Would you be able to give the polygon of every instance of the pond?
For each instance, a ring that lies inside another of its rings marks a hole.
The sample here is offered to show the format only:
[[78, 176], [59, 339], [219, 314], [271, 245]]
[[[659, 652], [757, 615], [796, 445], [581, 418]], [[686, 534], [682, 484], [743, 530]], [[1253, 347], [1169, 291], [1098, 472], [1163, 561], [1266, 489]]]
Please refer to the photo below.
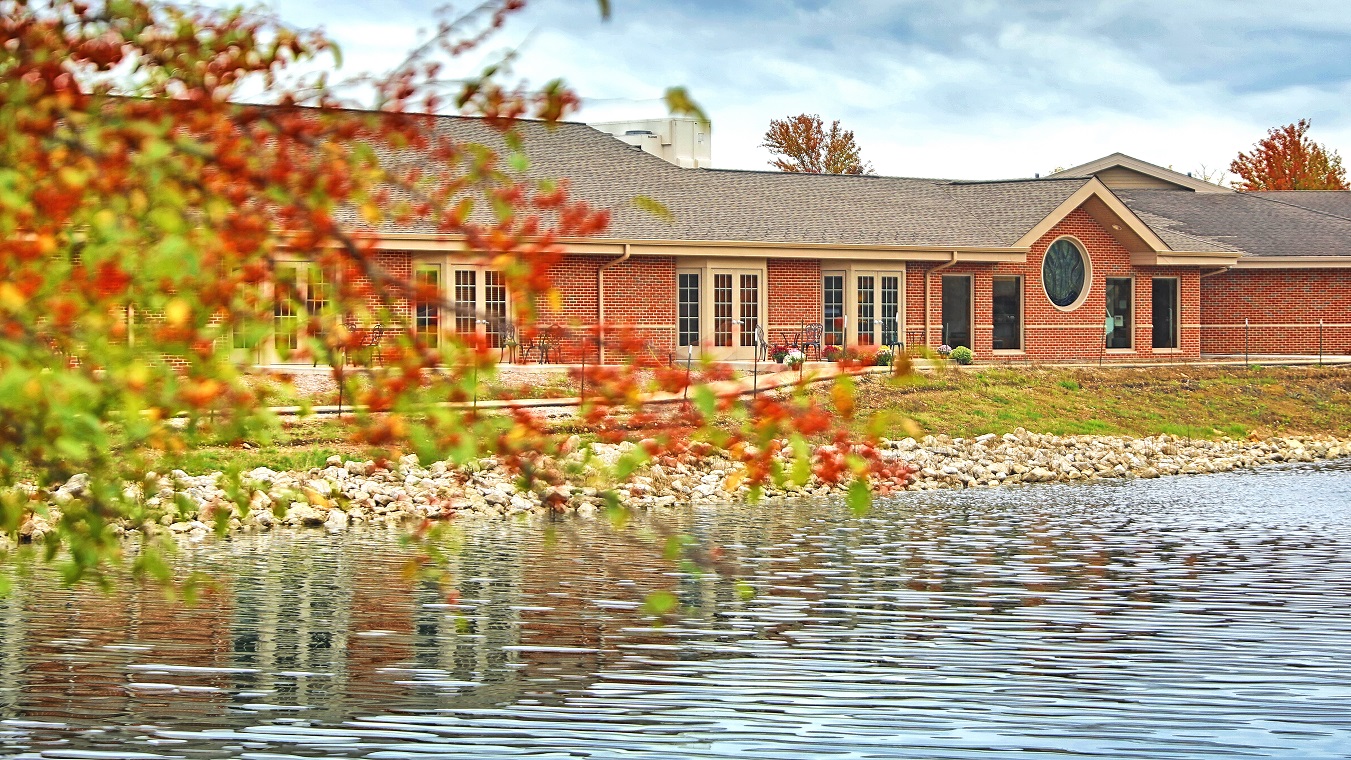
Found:
[[[1351, 461], [1206, 476], [1013, 489], [907, 494], [881, 501], [863, 518], [826, 501], [688, 510], [622, 525], [566, 520], [550, 526], [463, 524], [441, 579], [405, 573], [407, 554], [395, 535], [381, 532], [270, 534], [209, 541], [183, 551], [179, 568], [211, 574], [215, 585], [194, 607], [167, 602], [161, 591], [123, 581], [110, 596], [90, 587], [64, 589], [51, 569], [29, 564], [0, 606], [0, 757], [718, 758], [990, 758], [1025, 753], [1068, 758], [1348, 757], [1351, 737]], [[698, 568], [661, 559], [671, 535], [690, 535]], [[643, 600], [665, 589], [680, 603], [658, 621]]]

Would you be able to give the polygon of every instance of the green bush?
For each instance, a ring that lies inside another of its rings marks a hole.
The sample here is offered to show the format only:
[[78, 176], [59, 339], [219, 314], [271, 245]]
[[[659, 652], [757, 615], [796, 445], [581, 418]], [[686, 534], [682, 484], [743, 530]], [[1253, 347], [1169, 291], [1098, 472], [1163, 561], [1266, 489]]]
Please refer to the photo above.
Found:
[[958, 346], [951, 351], [950, 358], [960, 364], [965, 365], [969, 365], [973, 363], [974, 355], [971, 349], [965, 346]]
[[893, 352], [889, 349], [882, 349], [876, 353], [874, 364], [877, 366], [888, 366], [892, 363], [893, 357]]

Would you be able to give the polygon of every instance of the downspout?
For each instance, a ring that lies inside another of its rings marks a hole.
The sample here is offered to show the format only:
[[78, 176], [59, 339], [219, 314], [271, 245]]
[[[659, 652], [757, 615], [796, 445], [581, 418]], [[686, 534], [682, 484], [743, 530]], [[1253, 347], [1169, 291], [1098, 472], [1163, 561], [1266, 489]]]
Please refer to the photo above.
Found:
[[1229, 271], [1232, 266], [1224, 266], [1215, 270], [1199, 274], [1198, 279], [1202, 279]]
[[604, 343], [605, 317], [605, 300], [604, 277], [605, 271], [628, 260], [631, 255], [630, 244], [624, 242], [622, 255], [604, 264], [598, 269], [597, 276], [598, 304], [598, 355], [600, 364], [605, 364], [605, 347]]
[[930, 274], [950, 268], [957, 263], [958, 251], [952, 251], [950, 260], [943, 264], [926, 270], [924, 276], [925, 295], [924, 300], [925, 311], [924, 318], [924, 326], [923, 345], [928, 347], [931, 333], [931, 295]]

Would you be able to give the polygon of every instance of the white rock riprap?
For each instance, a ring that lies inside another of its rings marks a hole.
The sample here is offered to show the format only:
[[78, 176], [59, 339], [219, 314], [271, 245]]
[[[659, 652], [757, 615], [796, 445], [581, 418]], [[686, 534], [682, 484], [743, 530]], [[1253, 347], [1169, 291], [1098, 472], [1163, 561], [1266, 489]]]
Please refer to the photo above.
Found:
[[[359, 525], [396, 525], [419, 520], [530, 518], [553, 513], [574, 513], [583, 518], [595, 517], [607, 506], [605, 470], [636, 444], [626, 442], [578, 448], [554, 469], [571, 475], [529, 494], [519, 491], [515, 474], [490, 457], [462, 467], [439, 461], [424, 467], [410, 454], [389, 467], [332, 456], [324, 467], [301, 471], [252, 470], [234, 487], [220, 472], [196, 476], [180, 471], [150, 478], [159, 488], [149, 496], [130, 489], [157, 518], [144, 524], [118, 526], [115, 531], [167, 532], [193, 539], [208, 536], [220, 518], [233, 532], [288, 527], [342, 531]], [[967, 438], [932, 437], [882, 441], [881, 457], [914, 469], [910, 490], [980, 487], [1217, 472], [1285, 462], [1304, 462], [1351, 457], [1351, 440], [1325, 436], [1209, 441], [1164, 435], [1146, 438], [1040, 435], [1018, 429], [1014, 433]], [[741, 502], [749, 495], [740, 465], [717, 453], [703, 457], [663, 457], [640, 468], [627, 482], [613, 487], [619, 502], [635, 507], [656, 508], [681, 503]], [[89, 479], [79, 474], [55, 491], [44, 513], [28, 514], [19, 531], [21, 541], [40, 540], [60, 517], [61, 506], [83, 495]], [[840, 493], [842, 486], [822, 483], [814, 477], [804, 485], [765, 489], [766, 498], [825, 497]], [[248, 510], [236, 510], [228, 493], [241, 487], [248, 498]]]
[[977, 487], [1031, 483], [1059, 482], [1220, 472], [1286, 462], [1304, 462], [1351, 457], [1351, 441], [1328, 436], [1302, 437], [1278, 437], [1256, 440], [1205, 440], [1166, 435], [1144, 438], [1105, 436], [1060, 436], [1029, 433], [1021, 429], [1002, 436], [989, 434], [970, 439], [927, 436], [919, 441], [910, 438], [887, 442], [883, 457], [904, 460], [917, 469], [911, 490]]

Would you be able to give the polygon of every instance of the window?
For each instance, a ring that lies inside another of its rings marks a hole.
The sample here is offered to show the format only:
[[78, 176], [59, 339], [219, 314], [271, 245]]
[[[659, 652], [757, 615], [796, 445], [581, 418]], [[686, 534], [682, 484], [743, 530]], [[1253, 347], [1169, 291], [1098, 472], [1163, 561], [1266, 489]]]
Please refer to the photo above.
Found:
[[302, 337], [307, 334], [306, 327], [311, 318], [329, 310], [333, 287], [331, 275], [318, 265], [302, 262], [285, 262], [277, 264], [274, 297], [274, 347], [280, 360], [286, 361], [290, 353], [300, 348]]
[[732, 274], [714, 274], [714, 311], [713, 315], [714, 325], [714, 345], [718, 347], [732, 347], [733, 300], [732, 283]]
[[756, 330], [759, 324], [759, 274], [740, 274], [740, 320], [741, 324], [740, 343], [741, 347], [752, 347], [756, 345]]
[[1022, 278], [1015, 276], [994, 276], [992, 280], [992, 304], [993, 350], [1013, 351], [1022, 349]]
[[696, 272], [678, 274], [678, 346], [700, 346], [700, 274]]
[[876, 343], [876, 327], [875, 323], [876, 307], [876, 277], [872, 275], [862, 275], [857, 277], [857, 302], [858, 306], [857, 333], [857, 344], [863, 346], [870, 346]]
[[881, 280], [881, 293], [882, 345], [895, 346], [901, 344], [899, 327], [900, 289], [900, 275], [882, 275]]
[[477, 271], [470, 269], [459, 269], [454, 271], [454, 285], [453, 300], [455, 307], [455, 332], [459, 334], [472, 334], [476, 332], [477, 292]]
[[826, 273], [823, 278], [823, 341], [825, 345], [842, 345], [844, 341], [844, 273]]
[[484, 270], [484, 291], [483, 295], [484, 311], [487, 322], [485, 326], [485, 331], [489, 346], [495, 348], [502, 348], [502, 327], [507, 320], [508, 310], [507, 291], [504, 277], [500, 271], [492, 270]]
[[942, 280], [942, 339], [944, 344], [954, 348], [961, 346], [972, 347], [972, 277], [968, 275], [943, 275]]
[[1152, 278], [1152, 319], [1153, 329], [1152, 342], [1153, 348], [1170, 350], [1179, 348], [1178, 328], [1179, 317], [1178, 278], [1169, 277], [1167, 278]]
[[1058, 308], [1066, 311], [1077, 309], [1086, 297], [1091, 274], [1089, 259], [1077, 241], [1067, 237], [1052, 242], [1043, 259], [1042, 274], [1043, 288], [1049, 300]]
[[415, 335], [420, 345], [430, 348], [437, 348], [440, 344], [440, 328], [441, 318], [439, 300], [441, 289], [441, 266], [437, 264], [419, 264], [415, 270], [415, 283], [421, 295], [431, 295], [430, 299], [421, 298], [415, 303], [414, 316], [414, 325]]
[[1106, 278], [1106, 301], [1107, 317], [1111, 323], [1111, 332], [1106, 334], [1106, 349], [1129, 349], [1133, 347], [1133, 280], [1129, 278]]

